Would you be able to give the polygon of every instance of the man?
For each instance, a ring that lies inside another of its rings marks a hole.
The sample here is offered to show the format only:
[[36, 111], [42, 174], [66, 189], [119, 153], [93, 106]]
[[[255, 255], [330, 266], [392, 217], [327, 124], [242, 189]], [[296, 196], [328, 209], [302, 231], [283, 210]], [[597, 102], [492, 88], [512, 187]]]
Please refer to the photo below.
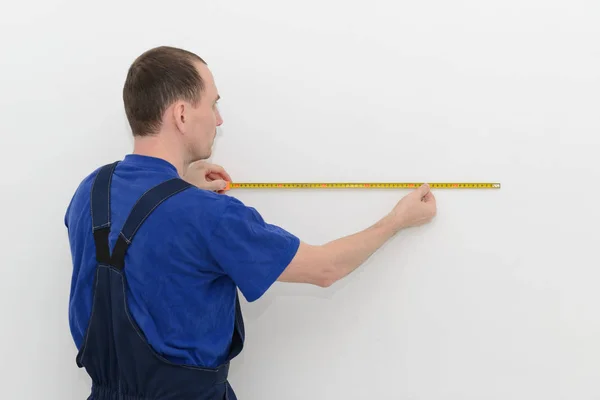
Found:
[[78, 350], [77, 365], [86, 369], [92, 380], [92, 399], [237, 399], [227, 379], [229, 361], [242, 350], [245, 335], [237, 288], [249, 302], [259, 299], [275, 281], [307, 283], [327, 287], [352, 272], [399, 230], [429, 222], [436, 214], [436, 202], [428, 186], [424, 185], [402, 198], [390, 212], [369, 228], [323, 245], [309, 245], [282, 228], [265, 222], [255, 209], [226, 194], [225, 185], [231, 178], [222, 167], [202, 161], [209, 158], [217, 127], [223, 123], [217, 107], [219, 96], [213, 77], [205, 62], [194, 53], [171, 47], [157, 47], [139, 56], [129, 69], [123, 89], [125, 111], [135, 139], [133, 152], [120, 161], [96, 169], [81, 182], [68, 207], [65, 218], [72, 253], [73, 271], [69, 310], [70, 328]]

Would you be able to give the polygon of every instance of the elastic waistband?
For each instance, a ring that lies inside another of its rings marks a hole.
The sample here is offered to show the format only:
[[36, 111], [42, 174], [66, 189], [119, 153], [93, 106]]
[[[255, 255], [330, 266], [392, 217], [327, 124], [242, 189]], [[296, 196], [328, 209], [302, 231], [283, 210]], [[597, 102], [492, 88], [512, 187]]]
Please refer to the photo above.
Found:
[[[154, 400], [155, 398], [150, 392], [145, 395], [123, 393], [114, 386], [109, 384], [92, 383], [91, 395], [88, 400]], [[200, 390], [223, 384], [228, 381], [228, 375], [230, 364], [226, 363], [217, 369], [206, 374], [202, 374], [202, 371], [194, 371], [199, 373], [194, 376], [190, 376], [191, 379], [189, 385]], [[183, 388], [173, 388], [176, 393]], [[189, 371], [182, 371], [183, 374]], [[164, 386], [162, 389], [165, 390]]]
[[95, 400], [152, 400], [149, 398], [140, 396], [124, 394], [110, 387], [93, 384], [92, 387], [90, 399]]

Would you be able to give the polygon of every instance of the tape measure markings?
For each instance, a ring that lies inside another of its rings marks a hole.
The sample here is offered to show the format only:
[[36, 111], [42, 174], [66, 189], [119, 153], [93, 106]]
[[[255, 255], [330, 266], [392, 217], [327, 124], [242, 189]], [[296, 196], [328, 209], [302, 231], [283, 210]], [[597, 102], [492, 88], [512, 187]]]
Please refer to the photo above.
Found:
[[[424, 184], [419, 182], [321, 182], [305, 183], [301, 182], [295, 183], [284, 183], [276, 182], [264, 183], [258, 182], [254, 183], [248, 182], [230, 182], [225, 190], [236, 189], [351, 189], [355, 188], [368, 189], [414, 189]], [[501, 183], [479, 182], [446, 182], [444, 183], [428, 183], [432, 189], [500, 189]]]

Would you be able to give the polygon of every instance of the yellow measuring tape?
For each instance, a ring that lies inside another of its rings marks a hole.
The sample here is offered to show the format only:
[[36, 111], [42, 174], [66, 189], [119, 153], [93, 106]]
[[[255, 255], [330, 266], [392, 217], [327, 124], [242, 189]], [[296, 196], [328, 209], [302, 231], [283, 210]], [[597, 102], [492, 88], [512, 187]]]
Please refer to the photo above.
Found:
[[[424, 183], [412, 182], [355, 182], [335, 183], [331, 182], [327, 183], [276, 183], [278, 182], [264, 183], [230, 182], [225, 190], [236, 189], [357, 189], [416, 189]], [[443, 183], [428, 183], [432, 189], [500, 189], [500, 183], [479, 182], [475, 183], [463, 182], [459, 183], [449, 182]]]

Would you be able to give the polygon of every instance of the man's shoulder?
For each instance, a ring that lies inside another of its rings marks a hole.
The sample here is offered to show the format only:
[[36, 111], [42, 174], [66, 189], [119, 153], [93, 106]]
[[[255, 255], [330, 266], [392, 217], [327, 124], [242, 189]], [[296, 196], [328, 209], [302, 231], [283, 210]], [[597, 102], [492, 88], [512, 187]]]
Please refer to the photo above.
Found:
[[[172, 219], [175, 214], [179, 220], [184, 219], [197, 220], [202, 219], [206, 222], [216, 223], [220, 216], [229, 210], [239, 207], [247, 208], [241, 201], [226, 194], [221, 194], [193, 186], [174, 195], [154, 210], [158, 214], [169, 215]], [[146, 176], [142, 178], [134, 178], [130, 175], [123, 179], [114, 179], [111, 184], [111, 195], [113, 211], [117, 211], [119, 202], [125, 202], [129, 208], [147, 191], [153, 187], [167, 180], [176, 178], [172, 176], [158, 176], [150, 178]], [[65, 215], [65, 226], [69, 224], [69, 219], [76, 218], [85, 212], [90, 212], [91, 193], [96, 176], [103, 166], [96, 168], [81, 180], [74, 192], [67, 207]]]
[[101, 168], [102, 167], [98, 167], [82, 179], [75, 189], [75, 190], [69, 201], [64, 218], [64, 224], [68, 227], [72, 218], [72, 213], [76, 211], [80, 212], [90, 206], [91, 190], [94, 180]]
[[192, 218], [197, 218], [206, 217], [210, 215], [212, 219], [217, 219], [227, 211], [233, 207], [246, 207], [242, 202], [235, 198], [224, 194], [220, 194], [209, 190], [201, 189], [195, 186], [191, 186], [172, 197], [174, 198], [166, 203], [163, 210], [168, 213], [174, 211], [180, 212], [183, 217]]

